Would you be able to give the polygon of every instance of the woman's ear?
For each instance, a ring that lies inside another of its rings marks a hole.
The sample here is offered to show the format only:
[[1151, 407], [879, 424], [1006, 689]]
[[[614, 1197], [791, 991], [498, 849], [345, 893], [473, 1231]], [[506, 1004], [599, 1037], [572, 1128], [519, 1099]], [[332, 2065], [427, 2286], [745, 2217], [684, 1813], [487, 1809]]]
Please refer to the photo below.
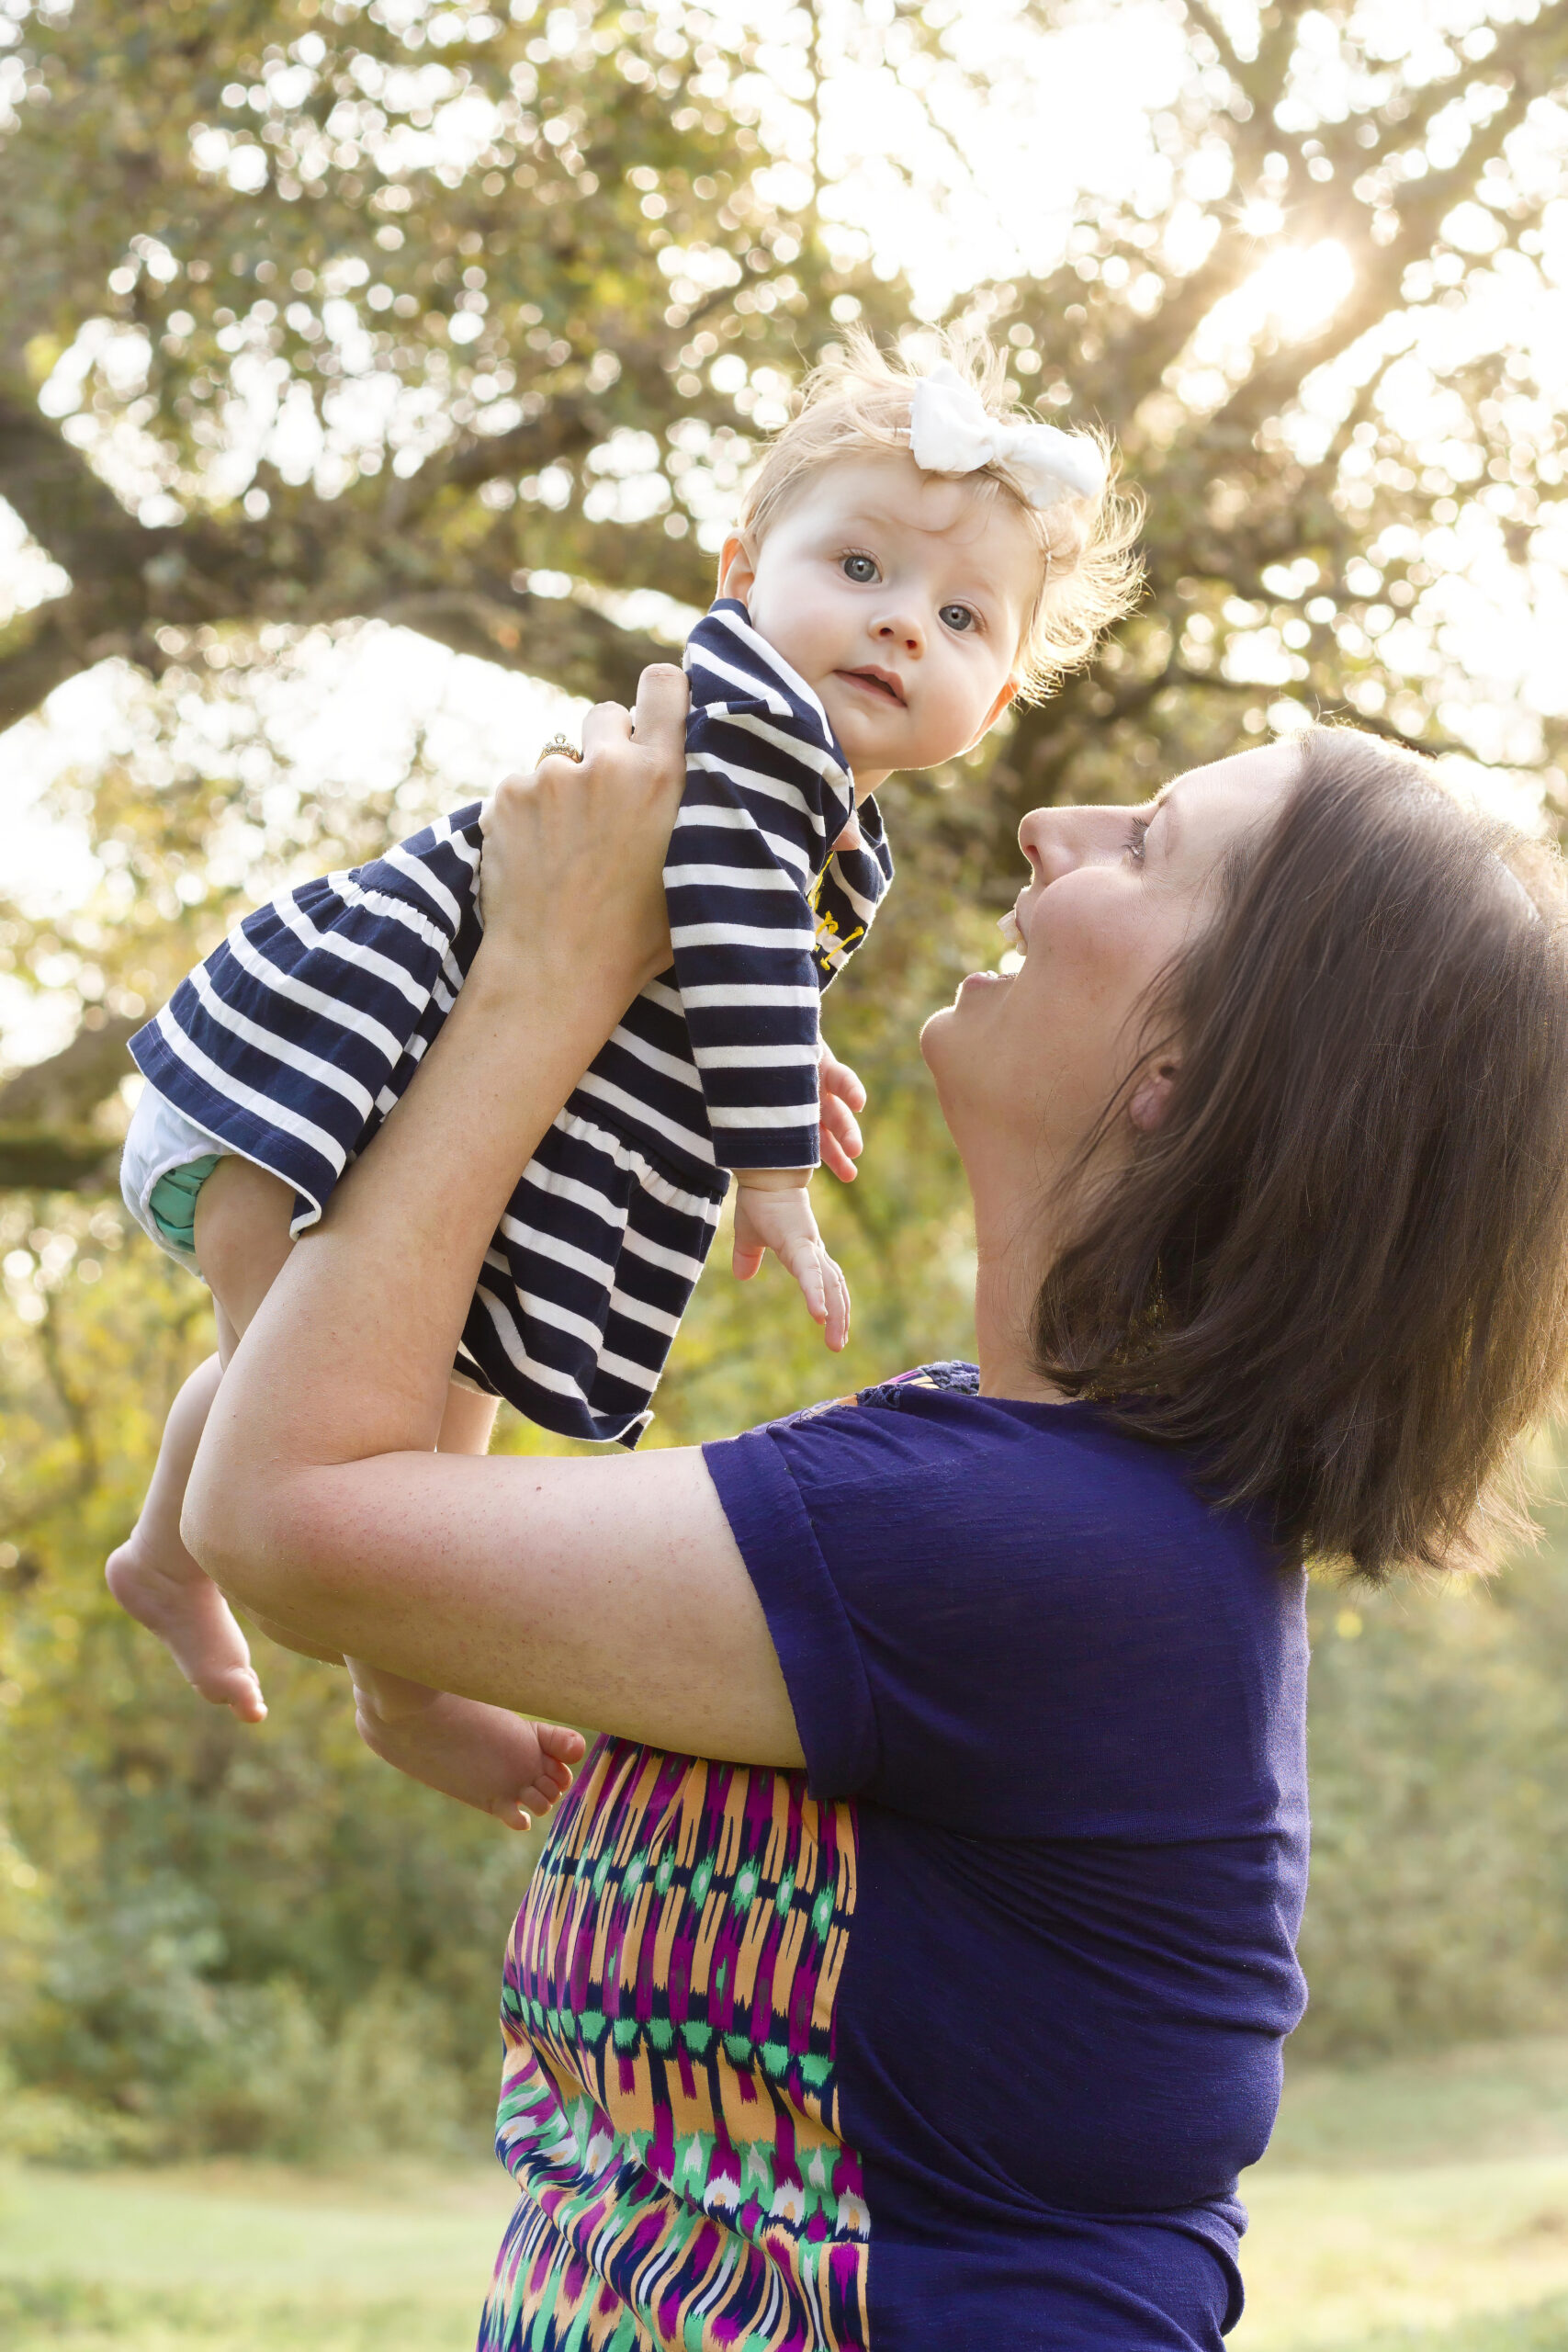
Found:
[[718, 594], [747, 603], [755, 580], [756, 552], [748, 537], [742, 534], [732, 534], [724, 541], [718, 570]]
[[1128, 1115], [1134, 1129], [1143, 1134], [1153, 1134], [1162, 1125], [1167, 1115], [1180, 1068], [1179, 1060], [1173, 1057], [1165, 1057], [1146, 1067], [1139, 1078], [1129, 1099]]

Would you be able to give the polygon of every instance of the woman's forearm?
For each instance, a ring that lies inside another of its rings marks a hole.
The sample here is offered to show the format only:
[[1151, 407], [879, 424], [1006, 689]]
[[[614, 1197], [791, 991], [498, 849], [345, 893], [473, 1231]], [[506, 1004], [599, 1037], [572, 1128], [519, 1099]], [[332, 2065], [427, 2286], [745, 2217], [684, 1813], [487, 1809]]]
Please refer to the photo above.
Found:
[[625, 1005], [624, 981], [603, 969], [566, 989], [542, 955], [485, 942], [441, 1035], [371, 1148], [337, 1188], [320, 1225], [296, 1246], [229, 1371], [186, 1499], [187, 1540], [224, 1559], [286, 1504], [280, 1485], [296, 1470], [435, 1447], [446, 1400], [449, 1372], [489, 1240], [525, 1165]]
[[[228, 1370], [187, 1489], [185, 1541], [226, 1592], [254, 1615], [398, 1676], [556, 1721], [602, 1724], [662, 1747], [792, 1767], [801, 1760], [793, 1712], [764, 1617], [700, 1453], [687, 1450], [600, 1461], [473, 1460], [434, 1452], [451, 1363], [489, 1242], [527, 1161], [637, 989], [669, 960], [661, 867], [681, 786], [684, 681], [646, 673], [631, 744], [624, 714], [591, 713], [581, 770], [552, 762], [492, 803], [484, 859], [486, 935], [456, 1004], [399, 1106], [333, 1195], [321, 1227], [297, 1244]], [[591, 741], [619, 723], [619, 748], [597, 762]]]
[[489, 1243], [525, 1167], [632, 997], [669, 953], [660, 874], [682, 775], [684, 683], [677, 672], [647, 673], [637, 707], [635, 746], [626, 715], [601, 707], [584, 726], [585, 763], [573, 772], [558, 761], [501, 786], [488, 812], [483, 875], [484, 937], [454, 1008], [396, 1110], [333, 1195], [321, 1222], [290, 1254], [231, 1367], [186, 1497], [186, 1540], [226, 1586], [230, 1568], [261, 1557], [289, 1513], [291, 1481], [311, 1468], [431, 1450], [437, 1441], [450, 1368]]

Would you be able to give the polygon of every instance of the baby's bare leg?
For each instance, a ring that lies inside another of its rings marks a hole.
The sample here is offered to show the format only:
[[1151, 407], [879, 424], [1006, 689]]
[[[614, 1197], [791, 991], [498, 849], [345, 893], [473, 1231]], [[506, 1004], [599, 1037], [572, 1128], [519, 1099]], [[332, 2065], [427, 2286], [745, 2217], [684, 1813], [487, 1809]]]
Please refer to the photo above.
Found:
[[[159, 1634], [197, 1690], [254, 1722], [265, 1713], [244, 1639], [222, 1595], [207, 1578], [178, 1537], [185, 1486], [221, 1371], [288, 1255], [292, 1194], [280, 1182], [241, 1159], [224, 1159], [201, 1188], [197, 1205], [196, 1240], [198, 1261], [213, 1291], [220, 1353], [194, 1376], [172, 1412], [147, 1505], [131, 1537], [109, 1564], [110, 1589], [130, 1613]], [[584, 1746], [580, 1735], [564, 1726], [527, 1724], [509, 1711], [450, 1696], [359, 1662], [347, 1661], [354, 1675], [359, 1729], [373, 1751], [412, 1776], [519, 1829], [562, 1793]], [[484, 1454], [496, 1412], [495, 1399], [453, 1385], [438, 1441], [440, 1451]], [[280, 1626], [262, 1628], [284, 1645], [323, 1656]]]
[[[374, 1754], [413, 1778], [521, 1831], [529, 1828], [532, 1815], [548, 1810], [565, 1791], [584, 1747], [581, 1735], [564, 1726], [531, 1724], [504, 1709], [445, 1694], [353, 1658], [345, 1660], [354, 1681], [358, 1732]], [[455, 1384], [450, 1387], [437, 1448], [440, 1452], [480, 1455], [487, 1452], [496, 1413], [496, 1400]]]
[[220, 1349], [185, 1383], [168, 1417], [152, 1484], [135, 1529], [107, 1563], [106, 1580], [122, 1608], [164, 1640], [186, 1679], [210, 1702], [228, 1705], [243, 1722], [260, 1722], [266, 1711], [244, 1637], [226, 1601], [183, 1544], [179, 1526], [186, 1485], [224, 1363], [288, 1253], [292, 1194], [281, 1182], [241, 1159], [225, 1158], [202, 1187], [196, 1210], [197, 1259], [213, 1290]]
[[246, 1642], [223, 1597], [203, 1573], [180, 1539], [179, 1523], [186, 1481], [222, 1370], [215, 1353], [188, 1378], [170, 1408], [152, 1479], [135, 1529], [107, 1560], [105, 1577], [113, 1595], [129, 1614], [163, 1639], [188, 1682], [212, 1703], [230, 1706], [243, 1722], [261, 1722], [266, 1711]]
[[358, 1661], [347, 1660], [355, 1686], [357, 1730], [372, 1752], [407, 1775], [522, 1832], [530, 1827], [533, 1815], [547, 1811], [566, 1791], [585, 1747], [581, 1736], [570, 1727], [528, 1722], [504, 1709], [436, 1691], [367, 1669]]

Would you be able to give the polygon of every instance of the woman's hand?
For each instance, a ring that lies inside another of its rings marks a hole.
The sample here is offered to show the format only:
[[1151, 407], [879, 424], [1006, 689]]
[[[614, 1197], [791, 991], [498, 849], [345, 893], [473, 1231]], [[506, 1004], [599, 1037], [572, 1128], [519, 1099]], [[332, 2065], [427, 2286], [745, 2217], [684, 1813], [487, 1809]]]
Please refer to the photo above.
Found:
[[643, 672], [634, 712], [611, 702], [593, 707], [584, 723], [582, 762], [552, 755], [531, 774], [506, 779], [485, 805], [480, 820], [485, 838], [480, 888], [486, 950], [543, 951], [555, 969], [581, 979], [591, 971], [624, 973], [626, 1001], [671, 960], [661, 874], [683, 782], [687, 684], [680, 669], [660, 663]]
[[[634, 717], [604, 706], [589, 717], [582, 765], [557, 759], [500, 790], [486, 813], [486, 934], [456, 1003], [393, 1114], [335, 1189], [320, 1225], [288, 1256], [222, 1380], [186, 1494], [185, 1536], [194, 1555], [252, 1617], [282, 1628], [291, 1642], [369, 1662], [386, 1676], [550, 1721], [601, 1723], [664, 1748], [796, 1769], [804, 1759], [780, 1664], [758, 1599], [699, 1450], [666, 1451], [608, 1462], [478, 1459], [436, 1451], [455, 1355], [493, 1233], [525, 1169], [636, 990], [669, 959], [661, 868], [683, 781], [684, 679], [663, 666], [644, 673]], [[534, 1690], [570, 1693], [570, 1704], [531, 1703]]]

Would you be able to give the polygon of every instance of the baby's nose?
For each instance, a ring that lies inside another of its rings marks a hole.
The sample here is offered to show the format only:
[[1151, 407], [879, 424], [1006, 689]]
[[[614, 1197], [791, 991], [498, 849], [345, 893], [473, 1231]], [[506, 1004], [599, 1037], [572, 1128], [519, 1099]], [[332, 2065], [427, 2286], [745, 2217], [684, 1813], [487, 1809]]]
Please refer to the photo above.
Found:
[[895, 615], [885, 617], [878, 625], [877, 633], [882, 641], [897, 643], [909, 655], [917, 655], [923, 650], [924, 638], [919, 623], [912, 616]]

